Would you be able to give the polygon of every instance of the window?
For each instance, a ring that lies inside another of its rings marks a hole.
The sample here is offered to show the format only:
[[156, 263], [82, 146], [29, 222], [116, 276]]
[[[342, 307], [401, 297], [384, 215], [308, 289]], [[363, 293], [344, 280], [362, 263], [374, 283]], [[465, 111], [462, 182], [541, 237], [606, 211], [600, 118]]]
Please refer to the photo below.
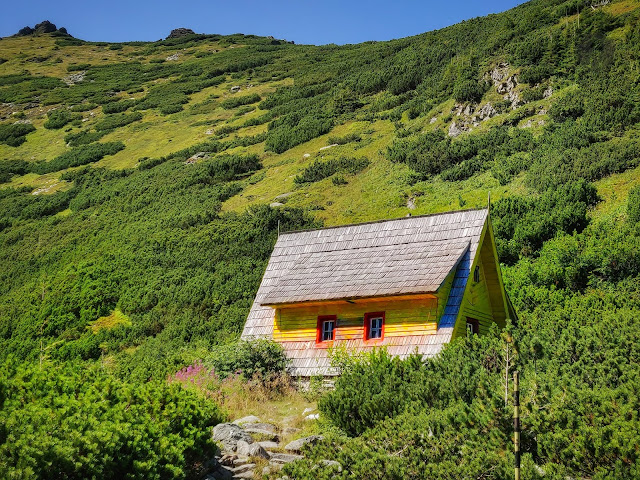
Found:
[[373, 340], [377, 339], [381, 340], [384, 335], [384, 322], [385, 316], [384, 312], [376, 312], [374, 313], [369, 313], [365, 314], [364, 321], [364, 331], [365, 329], [364, 338], [366, 340]]
[[334, 314], [330, 316], [318, 316], [317, 335], [316, 342], [319, 343], [332, 341], [335, 339], [335, 335], [337, 318]]
[[480, 275], [479, 266], [476, 266], [474, 270], [473, 279], [474, 282], [477, 283], [480, 281]]
[[479, 323], [477, 319], [475, 319], [467, 317], [466, 321], [467, 335], [468, 336], [476, 334], [480, 333], [479, 332]]

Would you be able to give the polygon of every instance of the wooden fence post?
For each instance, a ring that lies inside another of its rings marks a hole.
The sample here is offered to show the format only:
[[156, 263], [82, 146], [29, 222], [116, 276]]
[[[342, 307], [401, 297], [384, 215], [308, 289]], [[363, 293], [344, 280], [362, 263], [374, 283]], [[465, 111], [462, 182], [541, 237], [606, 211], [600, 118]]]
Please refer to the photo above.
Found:
[[513, 374], [514, 394], [514, 442], [515, 464], [515, 480], [520, 480], [520, 466], [521, 462], [520, 453], [520, 413], [519, 408], [520, 404], [519, 393], [519, 373], [515, 370]]

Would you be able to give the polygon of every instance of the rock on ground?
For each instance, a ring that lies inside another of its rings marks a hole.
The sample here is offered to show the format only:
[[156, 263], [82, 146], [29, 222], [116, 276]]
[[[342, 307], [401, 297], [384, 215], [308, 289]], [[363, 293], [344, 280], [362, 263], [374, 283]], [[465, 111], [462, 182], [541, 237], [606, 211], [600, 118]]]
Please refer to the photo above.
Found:
[[237, 425], [230, 423], [217, 424], [213, 429], [213, 440], [222, 443], [226, 451], [235, 451], [237, 447], [238, 441], [242, 440], [249, 444], [254, 443], [253, 438], [240, 427]]
[[260, 423], [260, 418], [254, 415], [250, 415], [233, 421], [232, 423], [240, 426], [244, 426], [246, 424]]
[[298, 452], [302, 450], [305, 445], [314, 445], [323, 440], [324, 436], [312, 435], [313, 436], [304, 437], [293, 441], [288, 444], [284, 447], [286, 451]]
[[268, 453], [260, 444], [256, 443], [250, 444], [240, 439], [237, 443], [236, 451], [238, 455], [241, 455], [254, 458], [261, 458], [268, 459], [271, 457]]

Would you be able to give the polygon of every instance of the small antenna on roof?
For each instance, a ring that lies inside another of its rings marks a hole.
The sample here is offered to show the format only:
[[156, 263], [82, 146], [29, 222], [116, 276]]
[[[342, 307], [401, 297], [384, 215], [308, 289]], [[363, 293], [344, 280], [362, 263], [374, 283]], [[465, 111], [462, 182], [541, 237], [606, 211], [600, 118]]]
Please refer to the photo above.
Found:
[[280, 220], [278, 220], [277, 229], [277, 233], [279, 239], [280, 231]]

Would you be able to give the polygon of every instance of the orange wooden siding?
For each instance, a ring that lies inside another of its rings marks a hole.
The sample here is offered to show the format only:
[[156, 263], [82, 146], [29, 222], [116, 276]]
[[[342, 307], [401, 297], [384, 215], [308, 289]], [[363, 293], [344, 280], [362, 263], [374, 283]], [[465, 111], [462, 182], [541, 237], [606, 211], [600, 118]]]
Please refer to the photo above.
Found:
[[422, 296], [418, 298], [385, 300], [380, 298], [368, 301], [359, 301], [353, 304], [345, 302], [319, 305], [302, 305], [284, 308], [278, 308], [275, 313], [275, 321], [273, 335], [274, 341], [315, 341], [318, 315], [337, 315], [337, 327], [335, 341], [348, 340], [362, 340], [364, 335], [364, 314], [385, 311], [384, 339], [388, 338], [411, 335], [431, 335], [436, 333], [438, 300], [433, 296]]

